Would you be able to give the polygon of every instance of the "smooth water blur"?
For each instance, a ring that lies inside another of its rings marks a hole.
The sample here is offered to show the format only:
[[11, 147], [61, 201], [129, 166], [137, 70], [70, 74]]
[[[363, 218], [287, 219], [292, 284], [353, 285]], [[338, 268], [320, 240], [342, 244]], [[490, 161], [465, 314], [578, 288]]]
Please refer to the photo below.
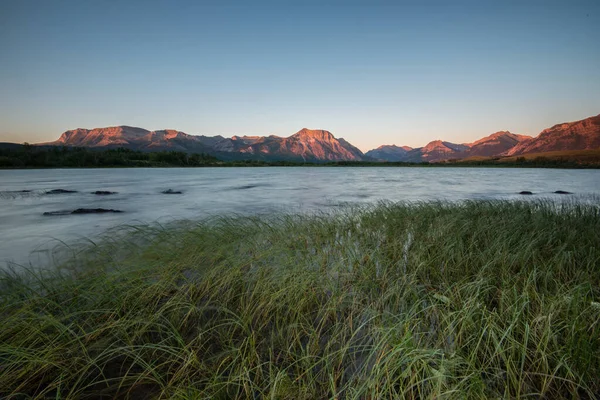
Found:
[[[91, 239], [110, 228], [121, 224], [164, 223], [181, 219], [195, 219], [217, 214], [258, 214], [282, 211], [300, 212], [327, 209], [347, 204], [372, 203], [382, 200], [399, 201], [486, 199], [562, 198], [571, 197], [576, 199], [583, 195], [600, 195], [600, 170], [518, 169], [477, 168], [317, 167], [268, 167], [260, 168], [72, 169], [36, 170], [0, 170], [0, 263], [8, 260], [18, 263], [39, 263], [55, 245], [84, 237]], [[106, 214], [43, 216], [44, 211], [71, 211], [78, 208], [102, 208], [123, 210], [121, 214]], [[43, 193], [53, 189], [77, 190], [77, 193], [49, 195]], [[116, 195], [100, 196], [89, 193], [98, 190], [117, 191]], [[184, 193], [167, 195], [160, 192], [170, 188]], [[567, 196], [552, 193], [557, 189], [575, 193]], [[535, 196], [517, 195], [522, 190], [533, 191]], [[17, 193], [22, 190], [32, 190], [27, 193]]]

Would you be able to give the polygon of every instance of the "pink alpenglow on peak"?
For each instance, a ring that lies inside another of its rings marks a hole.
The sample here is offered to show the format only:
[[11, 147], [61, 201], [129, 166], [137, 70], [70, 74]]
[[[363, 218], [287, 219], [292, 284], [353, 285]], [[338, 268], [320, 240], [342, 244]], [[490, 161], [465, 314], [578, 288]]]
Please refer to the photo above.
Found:
[[402, 161], [406, 155], [410, 151], [414, 149], [408, 146], [383, 145], [375, 149], [369, 151], [364, 154], [374, 160], [394, 162], [395, 161]]
[[165, 130], [149, 131], [144, 129], [125, 126], [89, 129], [78, 129], [65, 132], [57, 141], [43, 144], [48, 145], [64, 145], [78, 147], [88, 147], [115, 148], [122, 147], [142, 151], [161, 151], [165, 150], [204, 153], [213, 154], [224, 160], [243, 159], [283, 160], [316, 162], [331, 161], [360, 161], [364, 159], [363, 153], [358, 149], [343, 139], [336, 139], [333, 134], [325, 130], [312, 130], [305, 128], [288, 137], [268, 136], [234, 136], [230, 138], [191, 135], [175, 130]]
[[537, 137], [524, 141], [507, 151], [508, 156], [553, 151], [578, 150], [588, 150], [600, 148], [600, 115], [596, 116], [573, 122], [557, 124], [550, 128], [543, 130]]
[[314, 130], [304, 128], [289, 137], [269, 136], [234, 136], [227, 138], [220, 136], [205, 136], [191, 135], [172, 129], [151, 131], [137, 127], [123, 126], [90, 129], [75, 129], [64, 132], [57, 141], [43, 144], [50, 145], [103, 148], [117, 148], [122, 147], [140, 151], [179, 151], [191, 153], [207, 153], [223, 160], [235, 160], [252, 159], [270, 161], [284, 160], [313, 162], [344, 161], [434, 162], [462, 159], [470, 157], [496, 157], [556, 151], [600, 149], [600, 115], [578, 121], [558, 124], [543, 131], [535, 138], [506, 131], [499, 131], [471, 143], [458, 144], [441, 140], [434, 140], [422, 147], [414, 149], [408, 146], [382, 145], [363, 154], [360, 150], [342, 138], [337, 138], [329, 131], [320, 129]]

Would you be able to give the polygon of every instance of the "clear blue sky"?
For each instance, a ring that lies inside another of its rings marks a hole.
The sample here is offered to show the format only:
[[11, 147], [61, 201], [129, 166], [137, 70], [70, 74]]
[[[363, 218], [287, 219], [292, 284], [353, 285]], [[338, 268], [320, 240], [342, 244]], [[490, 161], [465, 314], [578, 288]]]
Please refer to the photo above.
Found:
[[173, 128], [192, 134], [216, 135], [271, 134], [287, 136], [304, 127], [328, 130], [365, 150], [384, 144], [421, 146], [436, 138], [465, 143], [499, 130], [534, 135], [556, 123], [580, 119], [600, 113], [600, 1], [441, 1], [437, 2], [319, 1], [119, 1], [1, 0], [0, 5], [0, 141], [35, 142], [54, 140], [66, 129], [130, 125], [153, 129]]

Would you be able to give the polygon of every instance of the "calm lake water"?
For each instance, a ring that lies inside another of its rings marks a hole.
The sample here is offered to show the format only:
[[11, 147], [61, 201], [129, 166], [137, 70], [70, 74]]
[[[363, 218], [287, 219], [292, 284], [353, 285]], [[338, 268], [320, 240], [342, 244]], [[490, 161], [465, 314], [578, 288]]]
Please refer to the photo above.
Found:
[[[345, 168], [289, 167], [285, 168], [269, 167], [263, 168], [74, 169], [36, 170], [0, 170], [0, 265], [5, 265], [6, 261], [35, 264], [47, 256], [47, 251], [62, 241], [69, 242], [85, 237], [92, 238], [112, 227], [123, 224], [164, 223], [180, 219], [195, 219], [217, 214], [258, 214], [282, 211], [300, 212], [327, 209], [347, 204], [372, 203], [382, 200], [399, 201], [486, 199], [524, 199], [518, 191], [529, 190], [536, 194], [526, 198], [584, 198], [589, 195], [600, 195], [600, 170], [514, 169], [480, 168], [405, 168], [383, 167]], [[43, 212], [72, 211], [78, 208], [102, 208], [123, 210], [120, 214], [44, 216]], [[69, 189], [78, 193], [49, 195], [44, 192], [54, 189]], [[98, 190], [116, 191], [116, 195], [100, 196], [89, 193]], [[556, 189], [575, 193], [568, 196], [553, 194]], [[179, 190], [184, 194], [161, 194], [166, 189]], [[24, 194], [17, 191], [30, 190]]]

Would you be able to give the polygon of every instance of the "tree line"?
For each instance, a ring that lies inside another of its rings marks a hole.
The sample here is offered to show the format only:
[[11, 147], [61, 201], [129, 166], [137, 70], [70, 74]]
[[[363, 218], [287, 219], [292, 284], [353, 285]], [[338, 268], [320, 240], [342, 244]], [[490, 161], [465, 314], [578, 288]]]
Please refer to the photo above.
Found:
[[191, 154], [175, 151], [143, 152], [122, 148], [102, 150], [75, 147], [57, 146], [40, 147], [25, 144], [21, 146], [14, 146], [10, 148], [0, 148], [0, 168], [52, 168], [65, 167], [78, 168], [101, 167], [162, 167], [167, 166], [196, 167], [216, 164], [220, 160], [207, 154]]
[[223, 161], [212, 155], [201, 153], [192, 154], [178, 151], [143, 152], [124, 148], [108, 149], [96, 149], [61, 146], [34, 146], [26, 143], [22, 145], [0, 145], [0, 168], [90, 168], [113, 167], [195, 167], [212, 166], [235, 167], [290, 166], [323, 166], [366, 167], [372, 166], [405, 167], [505, 167], [536, 168], [600, 168], [600, 152], [582, 157], [541, 157], [531, 158], [519, 157], [513, 160], [490, 159], [476, 160], [451, 160], [437, 163], [417, 162], [341, 161], [317, 162], [308, 162], [296, 160], [235, 160]]

